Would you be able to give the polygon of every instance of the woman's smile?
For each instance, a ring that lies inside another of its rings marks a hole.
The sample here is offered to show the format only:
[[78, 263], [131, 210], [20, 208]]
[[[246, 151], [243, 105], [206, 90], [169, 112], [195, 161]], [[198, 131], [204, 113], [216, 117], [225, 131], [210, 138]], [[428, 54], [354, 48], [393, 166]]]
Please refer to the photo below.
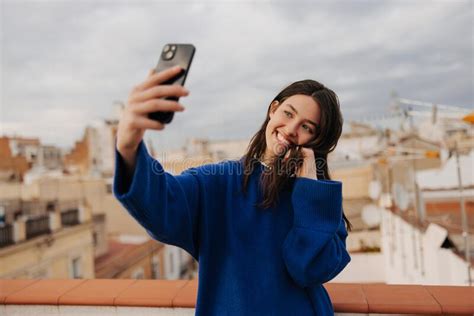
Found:
[[281, 133], [277, 131], [276, 132], [276, 138], [279, 143], [287, 147], [291, 144], [293, 144], [288, 140], [287, 140], [285, 136]]

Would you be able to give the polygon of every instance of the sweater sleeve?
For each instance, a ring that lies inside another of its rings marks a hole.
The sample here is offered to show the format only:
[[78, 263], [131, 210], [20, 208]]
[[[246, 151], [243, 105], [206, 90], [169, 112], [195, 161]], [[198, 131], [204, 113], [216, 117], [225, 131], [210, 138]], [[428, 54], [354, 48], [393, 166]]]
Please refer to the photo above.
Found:
[[198, 259], [199, 246], [197, 234], [198, 226], [198, 216], [200, 211], [199, 200], [200, 185], [196, 175], [196, 168], [191, 168], [185, 171], [180, 175], [174, 176], [165, 171], [160, 163], [149, 155], [143, 142], [141, 142], [137, 150], [136, 163], [134, 174], [130, 179], [126, 177], [124, 160], [116, 149], [115, 156], [116, 164], [113, 185], [114, 195], [130, 214], [153, 238], [165, 243], [181, 247], [191, 254], [194, 258]]
[[316, 180], [302, 177], [295, 180], [292, 196], [292, 203], [294, 212], [293, 225], [285, 239], [282, 248], [284, 262], [291, 277], [300, 287], [308, 287], [313, 285], [326, 283], [337, 275], [350, 261], [350, 257], [346, 249], [346, 241], [347, 233], [342, 215], [342, 182], [327, 180]]

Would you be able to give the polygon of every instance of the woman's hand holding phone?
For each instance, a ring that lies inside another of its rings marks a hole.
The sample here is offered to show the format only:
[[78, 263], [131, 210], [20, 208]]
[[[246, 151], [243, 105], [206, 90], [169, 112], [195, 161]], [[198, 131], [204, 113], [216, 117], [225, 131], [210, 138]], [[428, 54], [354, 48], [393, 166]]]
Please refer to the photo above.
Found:
[[189, 91], [180, 85], [166, 85], [161, 84], [174, 77], [182, 71], [181, 67], [177, 66], [158, 72], [151, 70], [146, 80], [133, 88], [130, 94], [125, 108], [120, 118], [118, 126], [116, 147], [118, 151], [124, 159], [127, 165], [133, 168], [137, 148], [147, 129], [163, 130], [166, 125], [155, 120], [148, 118], [148, 113], [159, 111], [168, 111], [179, 112], [184, 111], [185, 107], [178, 102], [164, 99], [166, 97], [181, 97], [189, 95]]

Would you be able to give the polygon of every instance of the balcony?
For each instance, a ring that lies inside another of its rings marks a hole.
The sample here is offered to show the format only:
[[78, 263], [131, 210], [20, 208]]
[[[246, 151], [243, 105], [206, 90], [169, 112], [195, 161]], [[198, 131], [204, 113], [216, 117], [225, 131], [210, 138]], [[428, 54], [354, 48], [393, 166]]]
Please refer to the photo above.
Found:
[[13, 227], [11, 224], [8, 224], [4, 225], [0, 225], [0, 247], [7, 246], [14, 243], [13, 232]]
[[37, 237], [49, 234], [53, 234], [61, 229], [75, 226], [81, 224], [90, 220], [90, 214], [85, 212], [84, 208], [70, 208], [62, 212], [49, 212], [43, 215], [31, 217], [25, 216], [20, 217], [10, 224], [0, 224], [0, 248], [7, 247], [22, 242], [30, 240]]
[[79, 214], [79, 209], [69, 209], [69, 210], [61, 212], [61, 225], [64, 226], [72, 226], [77, 225], [80, 223]]
[[48, 215], [43, 215], [38, 217], [29, 219], [26, 222], [26, 239], [30, 239], [50, 232], [49, 217]]
[[[179, 280], [175, 281], [159, 280], [110, 280], [104, 279], [76, 280], [4, 280], [0, 281], [0, 315], [74, 315], [80, 314], [101, 315], [194, 315], [194, 308], [197, 295], [197, 280]], [[330, 283], [325, 285], [330, 295], [337, 314], [357, 314], [440, 315], [444, 314], [455, 315], [474, 315], [474, 287], [409, 285], [356, 284]]]

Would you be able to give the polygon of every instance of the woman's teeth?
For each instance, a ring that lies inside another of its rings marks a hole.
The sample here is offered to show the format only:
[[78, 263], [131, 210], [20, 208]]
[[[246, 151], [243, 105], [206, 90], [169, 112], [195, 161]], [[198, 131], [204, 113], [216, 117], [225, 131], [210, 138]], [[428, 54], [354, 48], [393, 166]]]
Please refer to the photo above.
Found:
[[281, 133], [276, 132], [276, 136], [279, 141], [283, 143], [287, 146], [291, 144], [280, 134]]

